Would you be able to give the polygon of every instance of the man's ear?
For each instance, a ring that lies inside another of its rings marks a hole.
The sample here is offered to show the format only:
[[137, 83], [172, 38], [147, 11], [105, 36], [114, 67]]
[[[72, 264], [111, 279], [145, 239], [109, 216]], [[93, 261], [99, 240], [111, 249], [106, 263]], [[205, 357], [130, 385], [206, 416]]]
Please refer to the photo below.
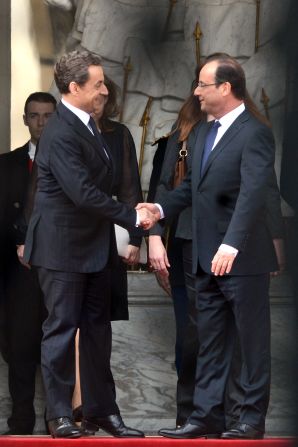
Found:
[[77, 96], [79, 90], [79, 86], [76, 82], [72, 81], [73, 82], [70, 82], [69, 86], [69, 90], [72, 95]]
[[222, 95], [224, 96], [228, 96], [231, 92], [231, 86], [230, 82], [227, 81], [221, 84], [222, 91]]
[[28, 126], [27, 118], [25, 114], [23, 114], [23, 121], [25, 126]]

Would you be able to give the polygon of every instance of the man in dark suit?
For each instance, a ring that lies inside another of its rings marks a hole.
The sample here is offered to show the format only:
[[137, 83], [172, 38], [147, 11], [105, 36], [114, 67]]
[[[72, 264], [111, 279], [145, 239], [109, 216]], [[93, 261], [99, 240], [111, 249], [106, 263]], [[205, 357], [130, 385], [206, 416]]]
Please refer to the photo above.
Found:
[[[203, 111], [215, 117], [215, 121], [198, 128], [191, 167], [184, 182], [157, 205], [140, 204], [138, 208], [145, 207], [155, 213], [156, 218], [170, 217], [192, 203], [193, 269], [197, 299], [197, 323], [200, 348], [197, 362], [196, 381], [193, 400], [194, 410], [185, 424], [178, 428], [160, 430], [160, 435], [176, 438], [190, 438], [214, 436], [236, 439], [262, 438], [264, 434], [266, 413], [269, 401], [270, 379], [270, 325], [269, 302], [269, 272], [277, 270], [276, 260], [271, 236], [265, 221], [265, 202], [268, 181], [272, 174], [274, 159], [274, 143], [271, 131], [245, 110], [244, 102], [245, 92], [245, 74], [235, 59], [225, 55], [209, 58], [200, 71], [198, 85], [195, 91]], [[240, 411], [239, 422], [232, 428], [226, 431], [223, 407], [225, 388], [231, 364], [236, 331], [239, 338], [243, 358], [242, 385], [245, 391]]]
[[[62, 96], [62, 100], [43, 132], [36, 161], [38, 168], [38, 182], [34, 207], [27, 232], [24, 260], [38, 268], [40, 284], [44, 294], [48, 316], [43, 325], [43, 337], [41, 349], [41, 361], [46, 397], [48, 426], [53, 437], [79, 437], [85, 434], [92, 434], [100, 428], [117, 437], [144, 437], [143, 432], [124, 426], [115, 398], [114, 384], [110, 367], [111, 344], [109, 263], [117, 256], [113, 222], [128, 228], [134, 228], [139, 223], [145, 223], [149, 211], [138, 213], [128, 206], [112, 199], [113, 176], [114, 172], [112, 155], [90, 116], [93, 111], [95, 99], [100, 95], [107, 95], [103, 72], [99, 57], [86, 51], [74, 51], [62, 57], [55, 67], [54, 74], [56, 84]], [[80, 327], [80, 367], [83, 419], [82, 429], [73, 423], [71, 402], [75, 381], [75, 333]]]
[[16, 244], [21, 243], [13, 227], [23, 211], [30, 175], [31, 167], [35, 152], [37, 142], [48, 119], [55, 109], [56, 101], [53, 96], [45, 92], [35, 92], [28, 97], [25, 103], [23, 120], [30, 133], [30, 139], [24, 146], [0, 156], [0, 169], [1, 249], [1, 278], [3, 282], [4, 296], [2, 305], [3, 331], [2, 337], [4, 341], [2, 355], [8, 363], [8, 376], [9, 390], [12, 401], [12, 413], [8, 420], [9, 431], [4, 434], [32, 434], [35, 423], [34, 401], [36, 368], [40, 361], [41, 324], [45, 316], [42, 293], [38, 283], [37, 274], [34, 268], [30, 270], [20, 264], [17, 257]]

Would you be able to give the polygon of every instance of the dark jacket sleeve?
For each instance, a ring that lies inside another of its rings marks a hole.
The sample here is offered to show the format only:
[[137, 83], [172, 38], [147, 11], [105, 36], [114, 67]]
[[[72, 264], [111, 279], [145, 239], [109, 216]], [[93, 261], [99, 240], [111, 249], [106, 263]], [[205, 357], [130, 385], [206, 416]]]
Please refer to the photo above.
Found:
[[269, 180], [268, 185], [268, 189], [266, 201], [266, 222], [272, 237], [272, 239], [280, 239], [284, 237], [284, 224], [281, 209], [281, 203], [279, 189], [277, 183], [276, 174], [274, 169], [272, 175]]
[[[18, 218], [13, 225], [13, 230], [14, 238], [16, 245], [23, 245], [25, 242], [28, 224], [33, 210], [34, 204], [35, 195], [37, 187], [37, 170], [38, 172], [37, 163], [33, 162], [32, 170], [30, 176], [29, 183], [24, 204], [23, 212], [19, 214]], [[36, 151], [36, 156], [38, 149], [38, 145]]]

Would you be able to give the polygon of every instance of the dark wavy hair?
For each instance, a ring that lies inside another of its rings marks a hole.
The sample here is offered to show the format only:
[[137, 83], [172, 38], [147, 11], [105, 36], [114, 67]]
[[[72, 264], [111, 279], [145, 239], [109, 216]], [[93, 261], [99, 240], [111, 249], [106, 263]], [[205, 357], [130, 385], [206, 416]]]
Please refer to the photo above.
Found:
[[74, 82], [81, 86], [85, 84], [89, 78], [89, 74], [88, 70], [89, 66], [93, 65], [97, 66], [101, 66], [101, 58], [97, 55], [86, 50], [80, 51], [75, 50], [62, 56], [56, 64], [54, 68], [54, 78], [58, 89], [61, 94], [69, 93], [69, 83]]
[[105, 74], [105, 84], [108, 90], [108, 98], [104, 108], [103, 115], [99, 121], [99, 125], [100, 129], [104, 132], [113, 131], [114, 129], [113, 122], [110, 118], [115, 118], [119, 113], [118, 98], [120, 94], [120, 89], [117, 84], [113, 81], [107, 76]]

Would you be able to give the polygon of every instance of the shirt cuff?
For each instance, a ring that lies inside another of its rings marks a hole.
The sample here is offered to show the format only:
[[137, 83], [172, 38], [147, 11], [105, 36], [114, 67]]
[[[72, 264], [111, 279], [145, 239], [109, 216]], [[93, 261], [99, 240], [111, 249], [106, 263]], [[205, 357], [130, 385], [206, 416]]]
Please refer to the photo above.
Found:
[[160, 219], [164, 219], [165, 216], [162, 208], [160, 204], [156, 203], [153, 204], [159, 209], [160, 213]]
[[136, 222], [135, 226], [138, 227], [140, 226], [140, 219], [138, 211], [136, 209]]
[[219, 250], [221, 250], [234, 255], [236, 256], [238, 254], [238, 250], [235, 248], [229, 245], [225, 244], [221, 244], [219, 248]]

